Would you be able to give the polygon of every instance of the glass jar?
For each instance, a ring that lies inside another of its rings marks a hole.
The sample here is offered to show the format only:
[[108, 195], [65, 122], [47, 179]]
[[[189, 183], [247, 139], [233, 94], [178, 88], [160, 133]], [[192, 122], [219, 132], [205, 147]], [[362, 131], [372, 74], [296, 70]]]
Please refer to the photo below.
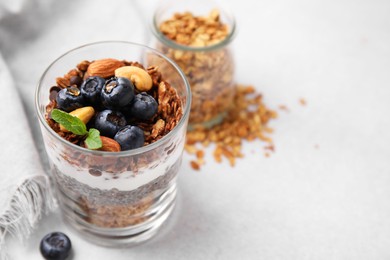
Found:
[[213, 1], [198, 0], [174, 1], [165, 1], [155, 11], [151, 27], [155, 37], [152, 46], [176, 62], [185, 74], [189, 82], [193, 96], [189, 121], [189, 130], [199, 125], [208, 128], [220, 123], [232, 106], [236, 88], [234, 78], [235, 64], [231, 44], [236, 32], [236, 26], [235, 19], [232, 14]]
[[[70, 51], [55, 60], [45, 71], [39, 82], [36, 93], [36, 110], [46, 150], [51, 168], [50, 175], [56, 187], [56, 193], [64, 220], [78, 231], [80, 235], [97, 244], [105, 246], [127, 246], [137, 244], [150, 238], [154, 235], [169, 216], [174, 207], [176, 199], [176, 178], [181, 164], [191, 99], [190, 87], [179, 67], [160, 53], [148, 47], [127, 42], [111, 41], [85, 45]], [[90, 61], [108, 58], [140, 62], [146, 68], [150, 66], [157, 67], [165, 81], [170, 83], [177, 95], [181, 102], [181, 107], [170, 108], [174, 111], [182, 110], [181, 118], [174, 117], [176, 125], [169, 132], [153, 143], [136, 149], [117, 152], [110, 152], [88, 149], [70, 142], [61, 137], [50, 125], [47, 119], [47, 112], [49, 100], [49, 93], [57, 78], [84, 60]]]

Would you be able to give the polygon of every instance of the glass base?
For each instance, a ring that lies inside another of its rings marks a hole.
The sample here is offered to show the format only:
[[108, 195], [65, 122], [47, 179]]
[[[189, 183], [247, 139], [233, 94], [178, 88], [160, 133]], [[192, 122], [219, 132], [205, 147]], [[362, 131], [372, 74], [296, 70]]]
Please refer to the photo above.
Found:
[[[150, 239], [156, 235], [175, 207], [177, 190], [175, 181], [171, 186], [171, 187], [154, 200], [153, 205], [145, 212], [142, 215], [146, 220], [138, 224], [130, 226], [118, 228], [102, 228], [89, 223], [74, 211], [68, 209], [62, 210], [65, 222], [77, 232], [80, 236], [89, 241], [100, 246], [121, 248], [134, 246], [144, 242]], [[61, 204], [65, 205], [62, 200]]]

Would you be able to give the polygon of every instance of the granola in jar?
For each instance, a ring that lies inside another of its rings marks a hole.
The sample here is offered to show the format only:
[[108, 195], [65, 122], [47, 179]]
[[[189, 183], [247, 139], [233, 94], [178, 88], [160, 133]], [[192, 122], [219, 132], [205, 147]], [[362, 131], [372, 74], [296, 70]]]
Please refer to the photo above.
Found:
[[221, 9], [210, 9], [207, 14], [198, 15], [188, 10], [181, 12], [174, 12], [168, 19], [166, 14], [167, 10], [163, 8], [155, 13], [154, 22], [154, 33], [157, 39], [157, 42], [154, 47], [169, 57], [178, 64], [185, 74], [190, 84], [193, 97], [189, 122], [191, 128], [198, 125], [209, 127], [220, 123], [231, 108], [236, 90], [235, 88], [234, 75], [235, 67], [233, 53], [230, 44], [235, 34], [235, 23], [234, 18], [221, 11]]

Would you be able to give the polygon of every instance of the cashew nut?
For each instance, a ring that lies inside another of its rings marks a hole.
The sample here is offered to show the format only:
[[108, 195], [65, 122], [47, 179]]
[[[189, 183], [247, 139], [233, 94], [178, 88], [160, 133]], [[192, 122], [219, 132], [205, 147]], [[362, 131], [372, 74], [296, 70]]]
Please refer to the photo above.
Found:
[[124, 66], [115, 70], [115, 76], [118, 77], [123, 77], [127, 78], [131, 81], [132, 81], [136, 88], [140, 91], [147, 91], [151, 89], [153, 84], [152, 77], [148, 74], [149, 73], [141, 68], [134, 66]]
[[[94, 108], [91, 106], [85, 106], [87, 107], [82, 107], [74, 110], [69, 113], [69, 114], [78, 118], [85, 124], [87, 124], [93, 116], [94, 116], [95, 112]], [[63, 125], [60, 124], [60, 130], [64, 132], [68, 132]]]

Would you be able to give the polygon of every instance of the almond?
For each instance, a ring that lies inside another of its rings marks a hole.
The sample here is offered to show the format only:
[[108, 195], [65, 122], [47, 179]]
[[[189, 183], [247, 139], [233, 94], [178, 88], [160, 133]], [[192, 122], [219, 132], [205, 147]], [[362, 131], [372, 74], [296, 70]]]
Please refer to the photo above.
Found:
[[118, 142], [117, 142], [113, 139], [104, 136], [100, 136], [100, 138], [102, 142], [102, 147], [98, 150], [112, 152], [117, 152], [121, 151], [121, 148]]
[[108, 59], [104, 59], [96, 60], [89, 65], [87, 70], [87, 74], [90, 76], [99, 76], [103, 78], [107, 78], [111, 77], [115, 75], [115, 70], [121, 67], [125, 66], [125, 65], [122, 61], [116, 60], [118, 59], [106, 58]]

